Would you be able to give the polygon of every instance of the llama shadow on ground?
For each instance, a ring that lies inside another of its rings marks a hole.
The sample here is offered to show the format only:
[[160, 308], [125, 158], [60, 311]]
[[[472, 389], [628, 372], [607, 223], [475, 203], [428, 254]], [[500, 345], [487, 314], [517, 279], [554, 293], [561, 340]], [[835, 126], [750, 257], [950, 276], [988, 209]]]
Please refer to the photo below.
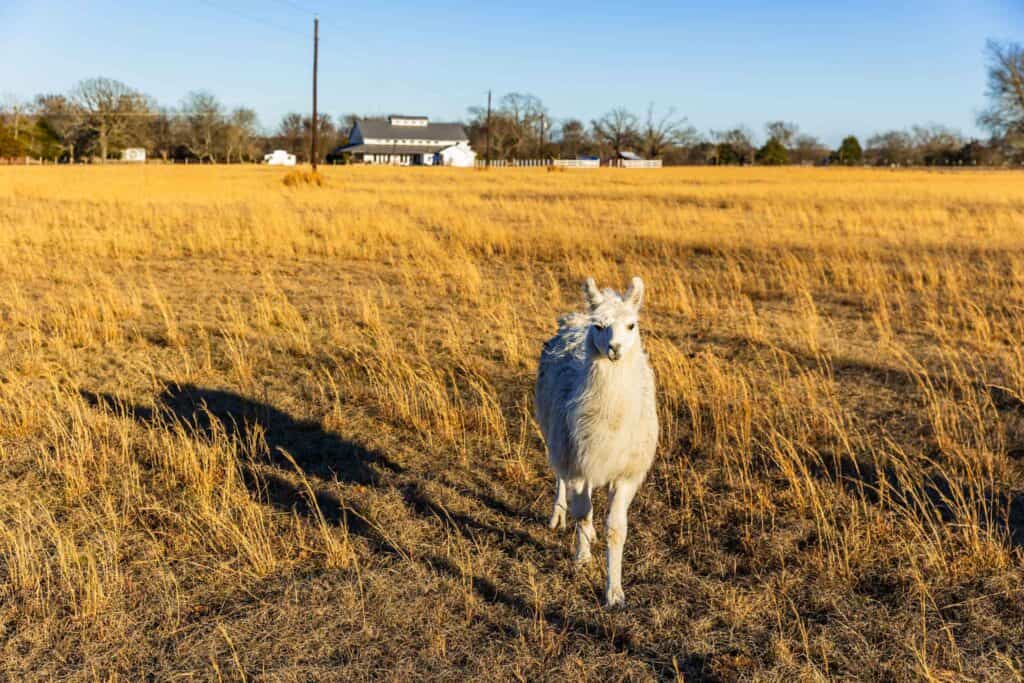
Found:
[[[354, 484], [397, 491], [413, 513], [423, 518], [435, 518], [455, 532], [470, 540], [481, 534], [502, 538], [506, 548], [530, 546], [554, 556], [558, 549], [537, 540], [527, 531], [514, 528], [524, 515], [483, 490], [473, 490], [473, 499], [514, 524], [496, 524], [474, 516], [449, 510], [417, 476], [382, 453], [325, 429], [318, 421], [302, 421], [273, 406], [231, 392], [204, 388], [189, 384], [171, 385], [158, 395], [155, 407], [132, 404], [111, 395], [79, 391], [89, 405], [131, 418], [147, 427], [178, 424], [201, 439], [214, 439], [219, 433], [244, 444], [252, 427], [262, 430], [268, 453], [258, 474], [250, 468], [243, 468], [246, 485], [254, 498], [285, 511], [313, 518], [317, 513], [303, 484], [294, 477], [295, 467], [281, 452], [287, 452], [314, 486], [314, 501], [327, 522], [346, 525], [349, 532], [364, 539], [374, 552], [406, 557], [406, 553], [365, 520], [368, 512], [357, 508], [352, 500], [344, 500], [327, 483]], [[543, 617], [554, 629], [603, 638], [614, 650], [644, 659], [653, 659], [627, 635], [598, 622], [570, 615], [553, 606], [543, 612]], [[472, 577], [472, 590], [489, 603], [500, 604], [525, 617], [536, 618], [535, 607], [485, 577]], [[464, 572], [439, 553], [420, 553], [416, 560], [438, 573], [464, 580]], [[691, 680], [709, 680], [703, 657], [694, 655], [678, 663]], [[661, 676], [671, 675], [667, 663], [651, 660]]]
[[[531, 545], [544, 552], [550, 549], [528, 533], [449, 510], [429, 492], [420, 478], [382, 453], [326, 429], [319, 422], [300, 420], [264, 402], [256, 401], [231, 392], [209, 389], [185, 384], [168, 386], [158, 395], [156, 408], [128, 403], [112, 395], [80, 391], [80, 395], [90, 405], [124, 415], [148, 426], [182, 424], [186, 431], [207, 440], [223, 433], [230, 440], [245, 443], [251, 430], [256, 427], [262, 432], [267, 448], [266, 459], [260, 459], [260, 473], [246, 472], [246, 483], [254, 497], [282, 509], [306, 515], [314, 515], [305, 486], [292, 480], [296, 464], [317, 490], [320, 484], [333, 482], [394, 489], [417, 515], [437, 518], [470, 540], [477, 533], [505, 536], [518, 546]], [[336, 495], [318, 489], [315, 500], [327, 521], [340, 522], [344, 518], [349, 530], [366, 537], [375, 547], [380, 545], [380, 533], [361, 526], [362, 511], [355, 509], [356, 517], [344, 515], [345, 507]], [[476, 501], [505, 519], [521, 521], [523, 514], [484, 490], [473, 490], [471, 494]], [[353, 502], [345, 503], [352, 510]]]
[[[245, 442], [248, 431], [255, 427], [262, 431], [267, 448], [267, 466], [260, 469], [259, 481], [247, 480], [254, 496], [283, 509], [309, 513], [306, 490], [283, 475], [295, 473], [295, 468], [284, 454], [288, 454], [313, 483], [332, 482], [394, 488], [418, 515], [435, 517], [454, 524], [457, 531], [468, 538], [475, 532], [509, 535], [520, 544], [538, 544], [530, 535], [511, 529], [503, 529], [474, 518], [449, 511], [429, 494], [415, 475], [382, 453], [330, 431], [318, 422], [300, 420], [264, 402], [256, 401], [231, 392], [186, 385], [168, 385], [159, 395], [156, 409], [126, 403], [112, 396], [79, 392], [89, 404], [131, 417], [141, 423], [156, 424], [162, 419], [183, 425], [190, 432], [208, 440], [221, 432], [234, 441]], [[475, 490], [472, 495], [481, 504], [507, 519], [521, 519], [523, 514], [482, 490]], [[318, 492], [318, 504], [328, 521], [340, 521], [342, 516], [341, 502], [322, 492]], [[347, 524], [359, 523], [349, 518]]]
[[[320, 480], [374, 486], [380, 483], [382, 476], [403, 473], [404, 469], [382, 453], [340, 436], [326, 429], [318, 422], [300, 420], [266, 403], [253, 400], [234, 393], [185, 384], [169, 385], [158, 395], [156, 408], [128, 403], [111, 395], [80, 391], [80, 395], [90, 405], [128, 416], [141, 423], [151, 426], [164, 422], [184, 425], [187, 430], [202, 438], [213, 439], [219, 432], [232, 440], [244, 443], [251, 428], [259, 428], [267, 445], [267, 462], [272, 467], [263, 467], [258, 475], [249, 468], [244, 471], [246, 485], [254, 497], [285, 511], [295, 511], [305, 516], [313, 516], [315, 512], [304, 486], [287, 475], [295, 473], [295, 468], [284, 454], [290, 455], [304, 475]], [[346, 515], [346, 509], [339, 496], [319, 489], [315, 494], [315, 501], [325, 519], [333, 523], [344, 521], [352, 532], [374, 541], [377, 537], [360, 518]]]

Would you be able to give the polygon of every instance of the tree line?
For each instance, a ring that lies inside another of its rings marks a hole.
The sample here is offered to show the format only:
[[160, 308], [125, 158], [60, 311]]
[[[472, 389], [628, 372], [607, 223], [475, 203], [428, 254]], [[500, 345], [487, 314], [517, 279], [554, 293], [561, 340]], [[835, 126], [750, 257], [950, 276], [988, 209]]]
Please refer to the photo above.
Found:
[[[264, 131], [254, 110], [245, 106], [228, 110], [210, 91], [188, 92], [176, 107], [162, 107], [151, 97], [119, 81], [107, 78], [94, 78], [81, 81], [67, 93], [38, 95], [26, 103], [9, 96], [0, 107], [0, 158], [32, 157], [55, 161], [100, 161], [119, 158], [125, 148], [145, 148], [149, 157], [166, 160], [225, 163], [258, 161], [272, 149], [283, 148], [295, 151], [303, 161], [309, 161], [312, 126], [311, 117], [295, 113], [286, 114], [271, 134]], [[318, 153], [321, 158], [338, 144], [344, 143], [349, 119], [339, 119], [343, 132], [330, 115], [323, 114], [318, 117]]]
[[[641, 115], [621, 106], [591, 120], [553, 117], [538, 96], [514, 92], [503, 95], [490, 113], [485, 107], [470, 107], [464, 125], [477, 154], [499, 160], [584, 157], [615, 158], [625, 151], [672, 164], [765, 164], [977, 165], [1024, 164], [1024, 45], [992, 42], [987, 45], [988, 66], [987, 107], [978, 118], [979, 125], [989, 133], [988, 140], [968, 139], [956, 130], [936, 124], [879, 132], [862, 141], [851, 134], [833, 150], [794, 123], [780, 120], [765, 123], [763, 139], [745, 126], [700, 132], [673, 109], [659, 111], [652, 102]], [[40, 94], [27, 103], [8, 97], [0, 107], [0, 158], [34, 157], [58, 161], [104, 160], [119, 157], [123, 148], [144, 147], [151, 158], [231, 163], [256, 161], [273, 149], [285, 149], [309, 162], [312, 126], [311, 117], [289, 112], [270, 133], [262, 128], [253, 109], [242, 107], [229, 110], [209, 91], [188, 92], [176, 107], [162, 107], [152, 98], [116, 80], [97, 78], [82, 81], [66, 94]], [[353, 113], [334, 118], [325, 114], [318, 116], [318, 160], [347, 140], [347, 133], [356, 117]]]
[[621, 106], [588, 123], [573, 117], [556, 122], [537, 96], [512, 92], [502, 97], [490, 115], [485, 107], [470, 107], [467, 128], [473, 147], [482, 154], [488, 149], [492, 159], [543, 158], [586, 156], [608, 158], [629, 150], [647, 158], [661, 159], [667, 164], [865, 164], [885, 166], [930, 165], [988, 165], [1024, 163], [1024, 45], [988, 43], [988, 108], [978, 117], [979, 124], [991, 134], [987, 140], [969, 139], [957, 131], [939, 124], [917, 125], [905, 130], [880, 131], [863, 141], [852, 135], [845, 137], [836, 149], [830, 149], [815, 136], [801, 131], [797, 124], [779, 120], [766, 122], [761, 141], [746, 125], [701, 133], [672, 109], [659, 113], [652, 103], [641, 116]]

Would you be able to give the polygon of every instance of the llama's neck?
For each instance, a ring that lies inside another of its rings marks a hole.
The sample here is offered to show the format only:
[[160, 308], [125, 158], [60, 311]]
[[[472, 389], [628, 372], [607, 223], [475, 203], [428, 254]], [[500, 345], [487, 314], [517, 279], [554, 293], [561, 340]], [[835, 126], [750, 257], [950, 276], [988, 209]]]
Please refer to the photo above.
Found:
[[604, 356], [592, 352], [588, 355], [586, 363], [586, 393], [593, 395], [607, 395], [621, 385], [625, 384], [634, 385], [637, 381], [637, 377], [646, 362], [641, 343], [637, 341], [622, 358], [616, 361], [612, 361]]

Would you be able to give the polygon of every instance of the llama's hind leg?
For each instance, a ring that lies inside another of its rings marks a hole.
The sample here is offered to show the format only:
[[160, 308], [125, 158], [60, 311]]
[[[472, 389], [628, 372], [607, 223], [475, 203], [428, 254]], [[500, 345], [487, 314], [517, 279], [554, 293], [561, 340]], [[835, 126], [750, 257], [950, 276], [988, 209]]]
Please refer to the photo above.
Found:
[[567, 503], [566, 494], [566, 481], [556, 474], [556, 491], [553, 511], [549, 521], [549, 529], [565, 528], [566, 522]]
[[629, 506], [639, 487], [639, 483], [630, 481], [616, 481], [610, 488], [611, 496], [606, 526], [607, 542], [607, 576], [606, 599], [608, 607], [622, 606], [625, 601], [621, 580], [623, 550], [628, 530], [627, 514]]
[[596, 539], [596, 533], [593, 526], [593, 509], [591, 496], [592, 488], [589, 482], [581, 479], [569, 481], [570, 512], [576, 521], [576, 553], [575, 560], [579, 565], [588, 562], [591, 558], [590, 544]]

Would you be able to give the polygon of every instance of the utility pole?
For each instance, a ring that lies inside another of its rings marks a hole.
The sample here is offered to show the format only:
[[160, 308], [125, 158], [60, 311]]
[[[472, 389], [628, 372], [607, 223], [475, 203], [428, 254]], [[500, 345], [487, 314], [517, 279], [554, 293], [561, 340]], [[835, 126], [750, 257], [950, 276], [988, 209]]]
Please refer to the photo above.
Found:
[[539, 156], [542, 160], [544, 156], [545, 138], [545, 117], [544, 113], [540, 113], [540, 151]]
[[311, 156], [312, 170], [316, 173], [317, 165], [317, 152], [318, 146], [317, 142], [318, 132], [317, 89], [318, 55], [318, 31], [319, 21], [317, 16], [314, 17], [314, 39], [313, 72], [312, 107], [311, 136]]
[[486, 141], [485, 162], [485, 166], [489, 168], [490, 164], [490, 150], [491, 128], [491, 90], [488, 91], [487, 107], [486, 130]]

